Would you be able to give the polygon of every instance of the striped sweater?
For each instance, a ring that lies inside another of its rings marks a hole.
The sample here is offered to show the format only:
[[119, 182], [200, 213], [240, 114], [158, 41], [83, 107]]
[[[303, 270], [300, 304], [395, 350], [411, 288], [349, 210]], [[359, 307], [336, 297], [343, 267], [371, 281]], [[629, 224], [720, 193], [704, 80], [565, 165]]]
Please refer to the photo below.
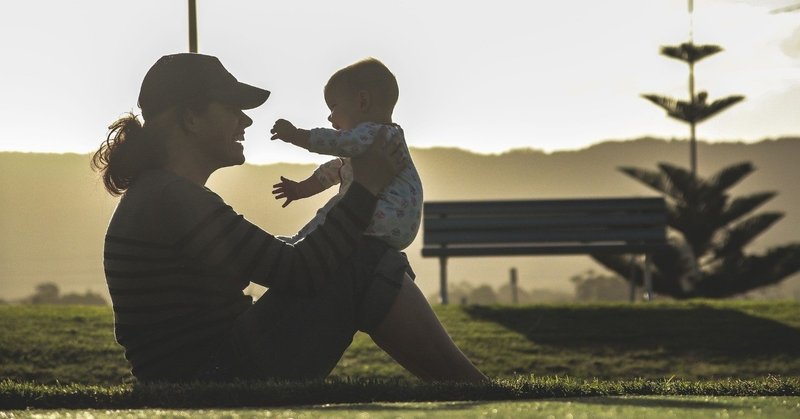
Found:
[[134, 376], [143, 380], [189, 378], [209, 356], [240, 314], [251, 306], [253, 299], [242, 292], [250, 282], [296, 294], [309, 295], [334, 272], [341, 260], [349, 255], [366, 227], [375, 208], [376, 198], [360, 185], [351, 189], [329, 215], [324, 225], [295, 245], [284, 243], [243, 218], [213, 192], [165, 170], [154, 170], [141, 175], [121, 199], [110, 222], [105, 241], [104, 266], [115, 318], [115, 335], [118, 343], [123, 346]]

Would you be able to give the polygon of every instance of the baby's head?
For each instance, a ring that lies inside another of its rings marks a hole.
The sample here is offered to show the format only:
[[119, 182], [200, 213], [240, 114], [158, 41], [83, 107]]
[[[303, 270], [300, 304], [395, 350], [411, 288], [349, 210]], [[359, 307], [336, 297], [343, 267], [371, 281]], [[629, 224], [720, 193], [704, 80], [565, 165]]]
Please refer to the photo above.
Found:
[[393, 110], [399, 95], [399, 91], [396, 78], [386, 66], [378, 60], [370, 57], [341, 69], [331, 76], [324, 90], [325, 100], [331, 112], [328, 118], [335, 129], [351, 129], [363, 122], [391, 123]]

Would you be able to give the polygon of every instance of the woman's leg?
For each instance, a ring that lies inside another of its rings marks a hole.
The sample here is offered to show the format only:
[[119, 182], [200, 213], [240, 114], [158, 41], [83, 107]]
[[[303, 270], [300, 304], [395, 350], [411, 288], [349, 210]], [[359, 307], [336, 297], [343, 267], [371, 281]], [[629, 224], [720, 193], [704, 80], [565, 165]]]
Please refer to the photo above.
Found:
[[370, 334], [375, 343], [405, 368], [424, 381], [454, 381], [485, 382], [489, 379], [476, 368], [454, 343], [438, 319], [422, 293], [413, 281], [405, 275], [398, 295], [385, 318]]
[[[363, 317], [375, 318], [374, 323], [380, 321], [399, 290], [391, 284], [373, 284], [374, 280], [385, 282], [383, 277], [374, 275], [380, 262], [387, 265], [384, 261], [387, 246], [365, 239], [334, 275], [311, 296], [297, 296], [273, 290], [268, 291], [236, 321], [226, 352], [230, 353], [227, 359], [232, 364], [233, 376], [259, 378], [324, 378], [333, 369], [350, 343]], [[371, 301], [364, 317], [358, 312], [366, 298]], [[373, 291], [367, 296], [367, 289]]]

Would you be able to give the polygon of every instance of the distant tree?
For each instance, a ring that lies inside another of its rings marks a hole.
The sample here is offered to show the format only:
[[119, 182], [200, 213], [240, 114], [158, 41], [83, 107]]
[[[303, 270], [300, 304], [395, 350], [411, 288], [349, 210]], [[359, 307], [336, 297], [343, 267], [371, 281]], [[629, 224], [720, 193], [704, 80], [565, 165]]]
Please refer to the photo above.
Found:
[[60, 292], [59, 287], [55, 283], [49, 282], [38, 284], [35, 288], [35, 292], [30, 298], [30, 302], [33, 304], [52, 304], [58, 301]]
[[[513, 297], [512, 286], [507, 283], [499, 287], [496, 293], [497, 302], [503, 304], [513, 304]], [[531, 298], [529, 292], [524, 289], [524, 288], [517, 286], [517, 300], [518, 304], [524, 304], [528, 302]]]
[[36, 286], [34, 294], [22, 300], [23, 303], [36, 304], [52, 304], [75, 305], [107, 305], [106, 300], [100, 295], [87, 290], [84, 294], [71, 293], [60, 296], [60, 289], [55, 283], [49, 282], [41, 283]]
[[[574, 301], [573, 295], [565, 292], [548, 289], [525, 289], [519, 286], [517, 292], [518, 300], [518, 304], [523, 305], [530, 304], [553, 303], [561, 303]], [[497, 303], [502, 304], [512, 304], [512, 298], [511, 285], [506, 283], [498, 288], [496, 293], [497, 297]]]
[[585, 272], [574, 276], [570, 278], [571, 282], [575, 285], [575, 299], [582, 302], [595, 301], [626, 301], [629, 297], [629, 288], [624, 280], [618, 276], [614, 275], [607, 275], [595, 273], [592, 269]]
[[692, 177], [697, 176], [696, 125], [719, 113], [744, 99], [741, 95], [730, 96], [709, 102], [707, 92], [703, 91], [695, 95], [694, 74], [694, 64], [707, 57], [722, 51], [722, 47], [715, 45], [696, 45], [691, 41], [675, 46], [664, 46], [660, 49], [662, 55], [685, 62], [689, 67], [689, 95], [688, 102], [654, 94], [643, 94], [642, 96], [665, 110], [668, 116], [688, 124], [690, 128], [690, 168]]
[[470, 292], [468, 299], [469, 304], [486, 305], [497, 304], [497, 296], [495, 292], [491, 286], [485, 284], [477, 287]]
[[[779, 212], [765, 212], [753, 215], [749, 214], [775, 196], [777, 192], [762, 192], [731, 199], [727, 191], [755, 169], [750, 162], [742, 162], [724, 168], [708, 179], [695, 178], [685, 169], [664, 163], [658, 165], [659, 171], [628, 167], [619, 168], [622, 172], [663, 194], [668, 202], [668, 226], [672, 229], [667, 249], [653, 255], [655, 269], [653, 277], [654, 292], [678, 298], [706, 297], [721, 298], [735, 295], [779, 282], [800, 270], [800, 242], [771, 248], [761, 255], [745, 254], [745, 247], [785, 215]], [[623, 255], [592, 255], [595, 260], [627, 279], [633, 269], [632, 280], [640, 286], [643, 282], [643, 270], [641, 265], [633, 263]]]
[[[448, 295], [451, 303], [461, 305], [470, 304], [470, 296], [475, 287], [468, 282], [461, 280], [463, 281], [448, 284]], [[438, 292], [427, 297], [428, 301], [433, 305], [439, 303], [440, 296]]]
[[100, 295], [87, 290], [84, 294], [70, 293], [64, 295], [60, 297], [57, 303], [67, 305], [107, 305], [106, 300]]

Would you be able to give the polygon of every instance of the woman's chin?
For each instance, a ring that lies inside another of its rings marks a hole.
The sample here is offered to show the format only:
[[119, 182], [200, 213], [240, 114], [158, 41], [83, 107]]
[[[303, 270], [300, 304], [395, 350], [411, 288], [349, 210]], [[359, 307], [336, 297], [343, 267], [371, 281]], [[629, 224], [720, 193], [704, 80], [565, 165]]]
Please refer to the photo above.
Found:
[[244, 155], [244, 148], [242, 144], [237, 142], [232, 150], [231, 161], [234, 163], [231, 165], [240, 165], [244, 163], [246, 159]]

